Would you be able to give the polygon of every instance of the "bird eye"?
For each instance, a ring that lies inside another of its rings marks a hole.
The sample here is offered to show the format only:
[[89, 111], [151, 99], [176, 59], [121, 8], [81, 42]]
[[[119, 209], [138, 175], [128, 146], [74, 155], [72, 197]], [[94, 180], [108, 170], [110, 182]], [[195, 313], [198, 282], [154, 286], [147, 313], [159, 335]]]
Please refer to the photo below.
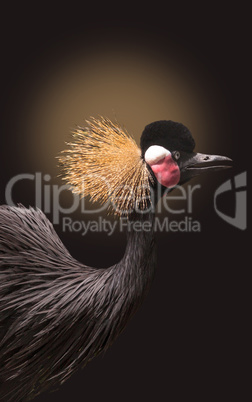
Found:
[[175, 160], [178, 160], [180, 157], [180, 152], [178, 151], [174, 151], [172, 155]]

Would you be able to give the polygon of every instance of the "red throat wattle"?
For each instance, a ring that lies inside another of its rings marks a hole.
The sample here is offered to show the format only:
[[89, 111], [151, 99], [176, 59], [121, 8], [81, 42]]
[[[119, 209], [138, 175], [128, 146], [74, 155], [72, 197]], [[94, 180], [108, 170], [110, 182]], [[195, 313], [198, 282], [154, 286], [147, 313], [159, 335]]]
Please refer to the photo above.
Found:
[[173, 187], [177, 185], [180, 179], [180, 170], [177, 164], [172, 157], [172, 156], [169, 152], [169, 155], [168, 155], [159, 161], [153, 164], [150, 164], [151, 168], [157, 179], [159, 183], [168, 188]]

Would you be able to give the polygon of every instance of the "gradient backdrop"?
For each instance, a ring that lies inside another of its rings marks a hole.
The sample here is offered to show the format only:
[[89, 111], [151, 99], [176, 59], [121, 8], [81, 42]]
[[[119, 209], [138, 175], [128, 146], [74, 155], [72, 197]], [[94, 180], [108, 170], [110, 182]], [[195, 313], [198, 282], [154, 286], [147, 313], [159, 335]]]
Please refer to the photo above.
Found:
[[[123, 11], [110, 20], [76, 10], [76, 19], [61, 20], [60, 16], [42, 18], [39, 9], [26, 19], [17, 11], [7, 14], [1, 37], [1, 152], [0, 202], [5, 203], [4, 193], [7, 182], [16, 174], [41, 172], [50, 175], [50, 181], [44, 184], [61, 184], [55, 156], [62, 150], [72, 128], [83, 124], [88, 117], [102, 115], [120, 121], [138, 142], [144, 126], [154, 120], [167, 119], [181, 122], [189, 127], [196, 141], [196, 150], [200, 152], [226, 155], [234, 159], [234, 168], [217, 174], [208, 174], [193, 180], [190, 184], [201, 184], [201, 190], [195, 193], [191, 217], [201, 223], [201, 233], [158, 233], [158, 269], [152, 289], [144, 305], [121, 336], [104, 357], [97, 358], [63, 385], [57, 393], [41, 395], [36, 401], [109, 401], [182, 400], [182, 392], [195, 399], [206, 400], [206, 396], [218, 394], [223, 401], [228, 392], [241, 394], [237, 382], [242, 362], [241, 335], [245, 330], [242, 312], [246, 294], [243, 290], [246, 232], [229, 225], [218, 217], [213, 208], [213, 193], [224, 181], [247, 169], [248, 131], [246, 103], [247, 67], [246, 51], [248, 43], [243, 19], [245, 14], [233, 10], [212, 12], [200, 10], [193, 20], [172, 12], [160, 17], [131, 19], [122, 18]], [[124, 254], [125, 236], [118, 232], [109, 237], [105, 234], [89, 233], [84, 238], [78, 233], [63, 233], [59, 224], [55, 229], [73, 256], [86, 264], [98, 267], [114, 264]], [[14, 201], [33, 206], [35, 202], [33, 182], [25, 181], [16, 185], [13, 194]], [[234, 214], [234, 196], [230, 194], [223, 197], [220, 207], [227, 214]], [[71, 193], [62, 195], [62, 203], [67, 206], [71, 204]], [[71, 219], [90, 219], [75, 211]]]

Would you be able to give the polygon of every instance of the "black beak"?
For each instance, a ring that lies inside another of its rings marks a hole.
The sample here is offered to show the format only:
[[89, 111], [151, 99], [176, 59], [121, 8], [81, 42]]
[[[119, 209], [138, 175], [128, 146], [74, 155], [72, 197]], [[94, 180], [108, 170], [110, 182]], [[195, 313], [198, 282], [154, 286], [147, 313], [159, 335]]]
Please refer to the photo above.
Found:
[[216, 171], [232, 167], [232, 160], [228, 157], [216, 155], [210, 155], [198, 153], [192, 153], [183, 156], [179, 165], [181, 174], [181, 178], [180, 182], [184, 183], [184, 182], [189, 180], [194, 177], [204, 172], [212, 171]]

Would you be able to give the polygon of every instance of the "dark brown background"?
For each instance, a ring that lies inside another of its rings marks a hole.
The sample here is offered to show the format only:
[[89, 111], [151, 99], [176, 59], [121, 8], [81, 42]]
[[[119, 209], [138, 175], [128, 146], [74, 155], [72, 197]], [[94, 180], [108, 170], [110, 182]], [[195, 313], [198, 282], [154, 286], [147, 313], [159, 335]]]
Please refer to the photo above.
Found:
[[[53, 16], [50, 10], [7, 10], [2, 13], [1, 40], [1, 107], [0, 111], [1, 147], [0, 202], [5, 203], [4, 191], [8, 180], [16, 174], [41, 172], [52, 177], [50, 184], [60, 184], [55, 157], [63, 148], [71, 128], [76, 124], [82, 125], [90, 115], [104, 115], [113, 119], [114, 115], [138, 141], [145, 125], [155, 120], [170, 119], [184, 123], [192, 131], [199, 152], [227, 155], [234, 159], [234, 169], [193, 180], [193, 184], [201, 183], [202, 188], [194, 200], [192, 218], [201, 222], [202, 233], [157, 233], [158, 249], [158, 271], [151, 291], [144, 305], [125, 331], [104, 357], [99, 357], [74, 376], [55, 393], [39, 396], [36, 401], [131, 400], [183, 400], [185, 395], [204, 401], [208, 395], [223, 401], [230, 392], [240, 400], [246, 373], [241, 374], [245, 350], [243, 339], [246, 333], [246, 241], [247, 232], [232, 227], [218, 217], [213, 209], [213, 195], [217, 187], [236, 174], [248, 169], [249, 161], [249, 115], [247, 95], [248, 89], [248, 40], [245, 10], [229, 9], [208, 9], [202, 10], [151, 10], [149, 17], [141, 13], [129, 19], [124, 10], [116, 10], [110, 17], [87, 10], [67, 10], [68, 17], [64, 20], [60, 10]], [[105, 234], [90, 233], [83, 238], [80, 234], [63, 233], [59, 224], [55, 229], [74, 257], [92, 266], [108, 266], [114, 263], [123, 255], [125, 244], [124, 234], [116, 233], [110, 238]], [[14, 200], [27, 206], [34, 205], [34, 190], [29, 181], [15, 187]], [[234, 210], [234, 198], [230, 195], [222, 201], [222, 209], [231, 215]], [[72, 215], [72, 219], [87, 219], [78, 212]], [[69, 203], [70, 195], [65, 194], [63, 202]]]

